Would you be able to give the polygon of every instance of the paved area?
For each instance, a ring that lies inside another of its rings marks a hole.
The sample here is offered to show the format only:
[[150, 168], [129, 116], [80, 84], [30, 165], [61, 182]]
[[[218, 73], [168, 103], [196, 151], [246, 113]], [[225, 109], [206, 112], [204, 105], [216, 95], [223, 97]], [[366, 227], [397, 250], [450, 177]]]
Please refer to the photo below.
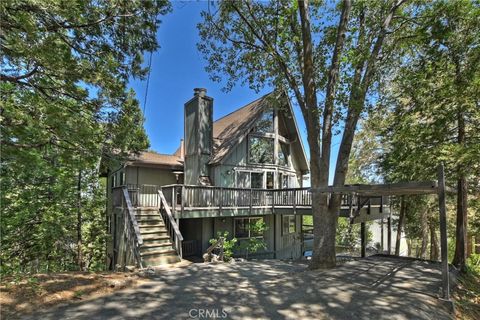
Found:
[[183, 267], [159, 269], [156, 276], [139, 287], [120, 291], [112, 295], [94, 300], [63, 306], [36, 314], [32, 319], [200, 319], [384, 319], [392, 320], [401, 319], [451, 319], [446, 308], [436, 297], [440, 293], [440, 264], [409, 260], [380, 257], [370, 257], [347, 262], [333, 270], [323, 271], [308, 271], [305, 264], [270, 260], [242, 262], [231, 264], [193, 264]]

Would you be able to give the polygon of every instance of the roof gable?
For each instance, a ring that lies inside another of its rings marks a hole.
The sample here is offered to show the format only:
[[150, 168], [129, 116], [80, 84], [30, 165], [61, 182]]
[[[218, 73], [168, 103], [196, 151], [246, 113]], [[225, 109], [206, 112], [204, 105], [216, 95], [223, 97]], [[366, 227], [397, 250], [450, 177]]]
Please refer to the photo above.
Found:
[[240, 143], [252, 128], [267, 106], [267, 101], [273, 97], [273, 93], [268, 94], [225, 116], [217, 120], [213, 124], [213, 137], [214, 141], [213, 148], [213, 154], [209, 164], [214, 164], [221, 163], [224, 158], [229, 154], [234, 147]]
[[309, 166], [291, 103], [285, 92], [277, 95], [272, 92], [221, 118], [213, 123], [214, 150], [209, 164], [218, 164], [222, 162], [238, 144], [242, 142], [254, 126], [265, 110], [273, 103], [272, 99], [279, 100], [285, 100], [284, 106], [287, 114], [284, 118], [293, 144], [294, 152], [301, 170], [306, 172], [309, 171]]

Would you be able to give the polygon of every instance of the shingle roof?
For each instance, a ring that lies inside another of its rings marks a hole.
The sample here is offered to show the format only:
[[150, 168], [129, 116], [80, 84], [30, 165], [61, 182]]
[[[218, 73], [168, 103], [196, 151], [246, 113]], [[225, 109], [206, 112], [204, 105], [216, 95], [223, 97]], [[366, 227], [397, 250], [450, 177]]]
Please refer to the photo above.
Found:
[[[248, 133], [267, 106], [267, 100], [273, 98], [273, 92], [272, 92], [252, 102], [213, 122], [213, 152], [209, 164], [219, 164], [229, 153]], [[153, 152], [143, 152], [136, 158], [131, 161], [129, 164], [143, 166], [141, 165], [162, 167], [177, 170], [183, 170], [184, 161], [181, 156], [181, 145], [173, 155], [161, 154]], [[300, 141], [298, 152], [302, 153], [302, 161], [305, 162], [305, 167], [308, 171], [308, 164]], [[294, 123], [293, 125], [295, 130], [299, 130], [293, 118]]]
[[180, 156], [176, 155], [158, 154], [160, 153], [146, 151], [148, 152], [142, 152], [136, 157], [130, 161], [130, 164], [139, 166], [146, 165], [162, 166], [168, 168], [182, 170], [183, 168], [183, 160]]

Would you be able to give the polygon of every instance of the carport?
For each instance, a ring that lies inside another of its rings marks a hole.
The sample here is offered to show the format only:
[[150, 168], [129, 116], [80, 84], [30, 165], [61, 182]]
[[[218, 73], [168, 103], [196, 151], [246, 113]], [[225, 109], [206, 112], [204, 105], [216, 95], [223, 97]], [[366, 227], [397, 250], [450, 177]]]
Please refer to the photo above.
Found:
[[[323, 188], [317, 188], [311, 190], [322, 193], [348, 195], [352, 197], [379, 198], [386, 196], [421, 195], [435, 194], [438, 196], [439, 212], [440, 234], [441, 261], [442, 269], [442, 298], [445, 300], [450, 300], [447, 237], [446, 204], [446, 192], [455, 193], [455, 190], [445, 186], [445, 177], [443, 163], [437, 167], [437, 181], [421, 181], [383, 184], [361, 185], [330, 186]], [[362, 257], [365, 257], [366, 245], [366, 229], [365, 222], [361, 222], [361, 247]], [[391, 219], [389, 215], [387, 219], [389, 254], [391, 246]], [[357, 210], [361, 209], [361, 205]]]

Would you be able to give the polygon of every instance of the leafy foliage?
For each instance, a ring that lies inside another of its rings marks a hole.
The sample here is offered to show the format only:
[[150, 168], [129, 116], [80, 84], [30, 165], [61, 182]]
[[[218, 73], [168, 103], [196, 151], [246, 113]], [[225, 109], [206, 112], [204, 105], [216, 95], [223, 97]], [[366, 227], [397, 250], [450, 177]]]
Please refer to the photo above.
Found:
[[233, 238], [229, 239], [229, 232], [227, 231], [222, 232], [217, 232], [217, 237], [209, 240], [209, 243], [212, 244], [216, 243], [220, 238], [224, 238], [223, 244], [224, 261], [230, 261], [233, 255], [234, 249], [237, 243], [237, 239]]
[[0, 226], [2, 235], [1, 252], [1, 272], [32, 271], [51, 271], [81, 268], [101, 269], [105, 258], [105, 223], [104, 210], [106, 185], [98, 178], [106, 169], [133, 153], [146, 149], [149, 144], [142, 126], [143, 118], [133, 91], [127, 89], [129, 77], [144, 78], [148, 69], [142, 67], [143, 52], [155, 50], [158, 46], [155, 35], [159, 22], [158, 15], [165, 14], [170, 8], [167, 1], [122, 2], [118, 1], [17, 1], [5, 0], [0, 4], [2, 35], [2, 68], [0, 89], [2, 94], [1, 119], [2, 140], [1, 149], [1, 189], [2, 217]]

